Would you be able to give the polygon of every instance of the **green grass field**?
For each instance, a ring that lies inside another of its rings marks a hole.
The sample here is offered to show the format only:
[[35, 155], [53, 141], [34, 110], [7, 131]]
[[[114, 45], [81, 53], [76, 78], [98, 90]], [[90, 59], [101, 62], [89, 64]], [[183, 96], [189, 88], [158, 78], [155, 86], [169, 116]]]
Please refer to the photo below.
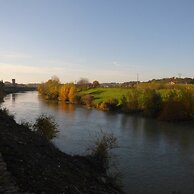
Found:
[[91, 95], [94, 99], [94, 104], [95, 104], [106, 101], [106, 100], [115, 98], [119, 100], [121, 99], [123, 95], [127, 95], [130, 91], [132, 89], [126, 88], [91, 88], [93, 89], [89, 89], [84, 91], [79, 92], [80, 95]]
[[[131, 88], [93, 88], [79, 92], [80, 97], [81, 96], [86, 95], [90, 95], [92, 96], [94, 100], [93, 103], [96, 104], [101, 103], [99, 102], [104, 102], [110, 99], [118, 99], [120, 102], [120, 99], [124, 96], [128, 96], [129, 93], [133, 91], [133, 89]], [[149, 84], [142, 84], [137, 88], [141, 91], [143, 91], [146, 89], [156, 89], [160, 94], [163, 100], [165, 100], [168, 96], [171, 91], [176, 90], [177, 95], [182, 92], [179, 90], [188, 88], [194, 91], [194, 85], [183, 85], [167, 86], [167, 87], [162, 89], [158, 89]]]

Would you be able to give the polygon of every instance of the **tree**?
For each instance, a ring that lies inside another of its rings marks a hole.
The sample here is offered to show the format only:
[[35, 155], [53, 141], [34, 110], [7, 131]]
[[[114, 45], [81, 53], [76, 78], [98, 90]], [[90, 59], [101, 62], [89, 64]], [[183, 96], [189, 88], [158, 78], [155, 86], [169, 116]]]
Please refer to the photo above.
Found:
[[94, 83], [93, 84], [92, 83], [93, 87], [95, 87], [95, 88], [100, 86], [100, 83], [96, 80], [92, 82]]
[[86, 78], [81, 78], [77, 83], [77, 85], [81, 86], [85, 86], [89, 84], [89, 80]]
[[76, 93], [76, 89], [74, 85], [72, 85], [69, 91], [68, 97], [69, 101], [69, 102], [73, 103], [75, 99]]
[[45, 96], [45, 98], [50, 100], [54, 100], [58, 99], [59, 93], [60, 82], [58, 78], [55, 76], [56, 77], [52, 77], [52, 79], [51, 79], [46, 82], [39, 85], [38, 90], [41, 95]]
[[70, 89], [68, 84], [64, 84], [64, 85], [60, 87], [59, 94], [59, 100], [63, 101], [67, 101], [68, 100], [68, 96], [69, 92]]
[[90, 84], [87, 78], [82, 78], [77, 82], [77, 86], [82, 90], [87, 89], [90, 85]]
[[59, 100], [64, 101], [68, 101], [72, 103], [72, 101], [73, 103], [76, 95], [76, 89], [74, 84], [72, 83], [66, 83], [68, 84], [64, 84], [63, 87], [62, 85], [59, 91]]

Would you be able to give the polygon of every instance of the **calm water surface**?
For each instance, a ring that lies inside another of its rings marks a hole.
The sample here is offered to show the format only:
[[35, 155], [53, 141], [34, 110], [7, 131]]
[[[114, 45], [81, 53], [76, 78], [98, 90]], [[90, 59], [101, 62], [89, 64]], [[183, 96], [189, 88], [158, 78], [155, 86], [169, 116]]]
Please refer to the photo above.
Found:
[[63, 151], [72, 154], [87, 154], [87, 148], [91, 146], [95, 137], [101, 130], [114, 133], [118, 140], [120, 147], [114, 150], [114, 155], [117, 157], [118, 167], [122, 175], [122, 179], [125, 190], [127, 194], [170, 194], [174, 191], [181, 191], [182, 194], [194, 194], [194, 127], [192, 123], [186, 123], [178, 124], [159, 122], [155, 120], [147, 119], [139, 117], [115, 113], [109, 113], [96, 110], [89, 110], [82, 107], [69, 104], [50, 102], [46, 102], [40, 99], [37, 92], [27, 92], [7, 95], [2, 106], [8, 108], [10, 112], [14, 114], [17, 122], [25, 121], [32, 122], [42, 113], [53, 115], [59, 126], [60, 133], [53, 141], [56, 146]]

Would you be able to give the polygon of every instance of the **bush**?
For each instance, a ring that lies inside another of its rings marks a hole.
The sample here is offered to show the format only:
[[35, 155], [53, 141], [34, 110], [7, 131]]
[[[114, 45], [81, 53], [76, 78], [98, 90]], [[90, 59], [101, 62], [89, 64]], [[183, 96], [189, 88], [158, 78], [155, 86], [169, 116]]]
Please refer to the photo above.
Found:
[[55, 122], [53, 117], [44, 115], [41, 115], [41, 116], [37, 118], [34, 125], [33, 124], [33, 129], [34, 131], [42, 136], [46, 137], [46, 139], [50, 140], [54, 138], [59, 131], [57, 129], [57, 124]]
[[110, 151], [111, 150], [117, 146], [117, 138], [111, 133], [107, 133], [101, 132], [103, 133], [99, 136], [97, 138], [94, 144], [94, 146], [90, 149], [91, 151], [91, 155], [95, 158], [102, 163], [103, 166], [106, 170], [109, 167]]
[[1, 118], [5, 118], [9, 117], [10, 119], [14, 120], [14, 115], [9, 113], [9, 110], [5, 108], [1, 108], [3, 109], [0, 109], [0, 116]]
[[103, 102], [99, 105], [99, 109], [109, 111], [115, 111], [120, 109], [119, 103], [118, 99], [115, 99], [113, 98], [108, 100], [104, 102]]
[[90, 95], [85, 95], [81, 97], [81, 104], [83, 104], [87, 106], [87, 107], [91, 107], [93, 102], [93, 97]]
[[32, 129], [33, 125], [31, 123], [24, 120], [22, 121], [21, 121], [20, 125], [26, 128], [31, 129]]
[[145, 90], [143, 97], [143, 108], [145, 115], [154, 117], [158, 117], [160, 111], [162, 106], [162, 99], [159, 93], [158, 93], [154, 90]]
[[127, 96], [123, 96], [121, 100], [122, 107], [122, 111], [124, 112], [128, 112], [133, 113], [142, 111], [140, 109], [140, 104], [139, 100], [141, 95], [141, 93], [139, 90], [135, 89], [132, 89], [134, 90], [131, 90]]
[[169, 121], [176, 121], [189, 120], [193, 119], [194, 111], [194, 95], [192, 91], [183, 89], [181, 90], [175, 91], [171, 91], [163, 104], [163, 107], [160, 114], [159, 118], [160, 120]]

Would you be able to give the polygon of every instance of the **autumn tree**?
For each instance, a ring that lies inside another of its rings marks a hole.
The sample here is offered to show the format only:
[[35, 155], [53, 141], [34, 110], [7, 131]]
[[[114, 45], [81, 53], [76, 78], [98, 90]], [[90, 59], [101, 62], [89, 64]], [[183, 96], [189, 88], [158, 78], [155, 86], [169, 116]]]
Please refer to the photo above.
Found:
[[52, 79], [51, 79], [46, 82], [39, 85], [38, 90], [41, 95], [45, 96], [45, 98], [50, 100], [54, 100], [58, 99], [59, 91], [60, 83], [59, 79], [55, 76], [56, 77], [52, 77]]
[[68, 100], [68, 96], [70, 88], [68, 84], [65, 84], [61, 86], [59, 90], [59, 100], [63, 101], [67, 101]]
[[69, 102], [73, 103], [75, 99], [76, 93], [76, 88], [73, 84], [73, 86], [70, 87], [72, 88], [70, 88], [68, 96]]
[[76, 89], [74, 84], [72, 83], [67, 83], [60, 87], [59, 94], [59, 100], [64, 101], [68, 101], [72, 103], [73, 102], [74, 102], [75, 97], [76, 93]]

